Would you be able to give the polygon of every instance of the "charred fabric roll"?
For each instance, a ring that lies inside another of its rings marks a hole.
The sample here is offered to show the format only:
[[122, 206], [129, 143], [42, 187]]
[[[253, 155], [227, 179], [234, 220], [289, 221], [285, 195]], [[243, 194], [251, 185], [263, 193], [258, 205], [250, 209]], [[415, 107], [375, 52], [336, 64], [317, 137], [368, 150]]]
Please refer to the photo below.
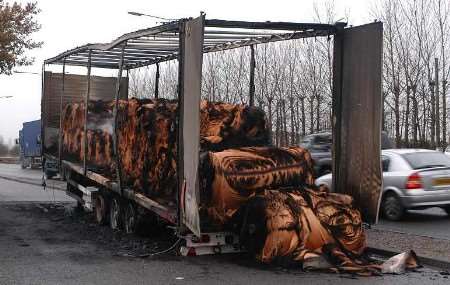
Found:
[[[162, 198], [162, 201], [174, 200], [176, 187], [177, 129], [176, 123], [177, 109], [177, 101], [162, 99], [139, 99], [119, 100], [118, 119], [118, 146], [121, 167], [125, 184], [154, 198]], [[263, 111], [255, 107], [202, 101], [200, 116], [200, 143], [202, 151], [219, 150], [232, 147], [269, 145], [270, 141], [270, 135]], [[113, 114], [114, 102], [91, 101], [88, 106], [87, 155], [88, 167], [111, 178], [115, 178], [115, 164], [113, 142]], [[63, 157], [76, 161], [82, 161], [84, 154], [84, 123], [85, 103], [73, 103], [65, 106], [62, 116], [63, 124]]]
[[230, 148], [253, 146], [266, 146], [270, 144], [270, 134], [264, 112], [258, 108], [249, 106], [223, 103], [214, 103], [206, 101], [201, 101], [200, 124], [200, 130], [201, 138], [200, 143], [203, 151], [218, 151]]
[[[207, 153], [207, 159], [202, 159], [201, 171], [203, 179], [201, 188], [202, 208], [213, 225], [224, 226], [240, 235], [240, 241], [261, 262], [301, 263], [304, 269], [323, 269], [339, 272], [347, 272], [362, 275], [380, 274], [384, 266], [374, 262], [365, 255], [366, 238], [362, 225], [361, 215], [350, 196], [340, 194], [330, 193], [327, 188], [314, 186], [313, 163], [308, 151], [299, 147], [276, 148], [272, 147], [248, 147]], [[413, 256], [409, 263], [410, 269], [418, 265]]]
[[[236, 212], [229, 224], [240, 234], [240, 240], [253, 255], [260, 261], [264, 263], [277, 262], [283, 264], [301, 264], [304, 269], [317, 269], [351, 273], [361, 275], [368, 275], [379, 274], [387, 268], [386, 264], [381, 264], [371, 259], [365, 254], [366, 244], [366, 237], [364, 232], [360, 213], [353, 204], [353, 199], [348, 195], [329, 193], [327, 188], [318, 188], [314, 186], [305, 186], [303, 187], [293, 187], [288, 189], [266, 190], [254, 196]], [[413, 251], [404, 262], [403, 267], [416, 268], [418, 263]]]
[[207, 159], [203, 159], [200, 172], [203, 178], [202, 193], [202, 207], [207, 209], [208, 217], [212, 219], [213, 223], [219, 225], [225, 224], [237, 210], [253, 196], [264, 190], [283, 187], [296, 186], [313, 183], [313, 163], [309, 152], [299, 147], [245, 147], [247, 148], [230, 149], [219, 152], [209, 152]]

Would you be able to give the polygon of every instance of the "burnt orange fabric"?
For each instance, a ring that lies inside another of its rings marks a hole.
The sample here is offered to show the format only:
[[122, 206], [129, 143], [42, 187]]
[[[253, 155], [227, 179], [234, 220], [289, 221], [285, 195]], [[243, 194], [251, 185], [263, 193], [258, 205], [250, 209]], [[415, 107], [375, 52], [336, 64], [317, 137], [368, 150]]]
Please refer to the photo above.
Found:
[[[295, 224], [296, 230], [287, 231], [296, 236], [298, 241], [295, 247], [297, 252], [295, 258], [300, 260], [304, 258], [305, 251], [312, 251], [316, 253], [320, 253], [323, 246], [332, 243], [339, 243], [344, 249], [353, 254], [360, 255], [365, 248], [365, 235], [362, 229], [362, 223], [361, 216], [358, 210], [352, 206], [352, 200], [349, 196], [336, 194], [330, 195], [323, 191], [316, 192], [306, 188], [289, 192], [270, 191], [265, 195], [265, 199], [270, 200], [266, 209], [267, 226], [268, 234], [273, 236], [270, 241], [266, 243], [262, 252], [261, 260], [268, 263], [274, 256], [272, 253], [274, 249], [278, 248], [279, 243], [288, 242], [283, 236], [285, 230], [289, 224]], [[280, 255], [286, 255], [294, 253], [294, 251], [280, 251]], [[276, 238], [279, 234], [283, 238]]]
[[313, 163], [310, 154], [305, 149], [298, 147], [284, 147], [280, 148], [272, 147], [248, 147], [246, 148], [230, 149], [219, 152], [209, 152], [209, 164], [203, 166], [201, 172], [205, 177], [209, 171], [211, 181], [202, 187], [205, 191], [201, 193], [205, 201], [209, 216], [217, 224], [225, 224], [233, 214], [251, 197], [261, 191], [282, 187], [313, 183]]
[[366, 247], [366, 237], [363, 230], [361, 216], [358, 210], [354, 207], [352, 198], [346, 195], [331, 194], [324, 188], [319, 188], [306, 186], [287, 189], [269, 190], [262, 192], [250, 199], [246, 205], [241, 208], [234, 218], [238, 221], [242, 240], [261, 262], [268, 263], [281, 259], [285, 259], [306, 264], [312, 259], [323, 258], [329, 264], [325, 268], [329, 270], [350, 272], [363, 275], [378, 274], [382, 266], [366, 261], [361, 257]]
[[[177, 123], [178, 104], [176, 100], [158, 99], [133, 99], [127, 100], [120, 100], [118, 111], [118, 148], [124, 185], [144, 193], [160, 202], [174, 202], [176, 197], [177, 181]], [[202, 151], [215, 150], [222, 150], [229, 147], [252, 145], [267, 145], [271, 141], [263, 110], [253, 107], [221, 103], [213, 103], [202, 101], [200, 116], [200, 142]], [[88, 107], [87, 154], [88, 167], [97, 172], [114, 179], [116, 175], [113, 140], [113, 116], [114, 102], [90, 101]], [[73, 103], [65, 105], [62, 115], [63, 158], [78, 162], [83, 161], [84, 151], [84, 129], [85, 103]]]
[[255, 107], [237, 104], [217, 103], [209, 102], [204, 100], [201, 102], [200, 123], [200, 128], [201, 138], [200, 142], [203, 150], [220, 151], [228, 148], [252, 146], [264, 146], [269, 144], [270, 140], [270, 134], [268, 130], [268, 126], [264, 112], [260, 109]]

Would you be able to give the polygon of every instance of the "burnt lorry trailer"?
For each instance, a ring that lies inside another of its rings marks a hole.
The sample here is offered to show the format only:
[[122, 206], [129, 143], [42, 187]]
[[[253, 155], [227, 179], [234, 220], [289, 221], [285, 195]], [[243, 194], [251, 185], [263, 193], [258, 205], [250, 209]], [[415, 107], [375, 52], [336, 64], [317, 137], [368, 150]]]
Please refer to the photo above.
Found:
[[[181, 249], [185, 254], [200, 253], [234, 252], [239, 250], [239, 237], [207, 227], [200, 206], [204, 194], [201, 190], [204, 166], [201, 152], [204, 148], [203, 115], [208, 114], [201, 99], [202, 59], [203, 54], [250, 46], [250, 82], [248, 107], [254, 106], [255, 88], [255, 45], [312, 37], [334, 37], [333, 66], [333, 187], [337, 192], [352, 195], [366, 222], [373, 223], [377, 222], [381, 184], [380, 148], [381, 118], [381, 79], [382, 23], [375, 23], [345, 29], [346, 23], [322, 24], [275, 22], [249, 22], [206, 19], [204, 13], [197, 18], [182, 19], [126, 34], [107, 44], [89, 44], [69, 50], [45, 61], [43, 66], [42, 99], [42, 136], [44, 157], [58, 161], [60, 171], [67, 180], [67, 192], [87, 208], [95, 211], [98, 222], [102, 223], [108, 220], [111, 228], [117, 228], [122, 220], [126, 231], [133, 232], [138, 214], [148, 211], [173, 225], [177, 234], [187, 241]], [[131, 186], [127, 183], [127, 171], [122, 164], [127, 151], [120, 147], [131, 142], [130, 148], [140, 148], [140, 140], [125, 142], [124, 132], [135, 114], [152, 113], [152, 108], [159, 108], [157, 114], [166, 113], [174, 124], [165, 129], [176, 138], [172, 148], [177, 148], [171, 165], [177, 173], [171, 178], [175, 191], [173, 201], [167, 204], [147, 194], [148, 182]], [[128, 98], [128, 70], [156, 65], [155, 91], [154, 98], [143, 101]], [[178, 64], [177, 99], [171, 102], [158, 99], [159, 64], [174, 59]], [[103, 157], [93, 162], [92, 140], [96, 141], [91, 124], [101, 125], [102, 118], [107, 118], [112, 127], [105, 127], [96, 147], [109, 149], [107, 158]], [[67, 151], [68, 137], [78, 138], [79, 157], [73, 157]], [[117, 71], [117, 77], [94, 76], [90, 73], [94, 69], [107, 69]], [[65, 72], [68, 67], [86, 67], [86, 75], [77, 75]], [[108, 171], [99, 166], [99, 161], [107, 161]], [[62, 72], [53, 72], [57, 66], [62, 66]], [[66, 116], [71, 112], [78, 112], [78, 116]], [[302, 151], [288, 148], [283, 152]], [[67, 118], [81, 118], [70, 123]], [[302, 167], [293, 161], [289, 166]], [[222, 108], [213, 102], [211, 108]], [[258, 156], [254, 153], [241, 155]], [[129, 111], [136, 106], [135, 113]], [[106, 116], [95, 116], [103, 112]]]

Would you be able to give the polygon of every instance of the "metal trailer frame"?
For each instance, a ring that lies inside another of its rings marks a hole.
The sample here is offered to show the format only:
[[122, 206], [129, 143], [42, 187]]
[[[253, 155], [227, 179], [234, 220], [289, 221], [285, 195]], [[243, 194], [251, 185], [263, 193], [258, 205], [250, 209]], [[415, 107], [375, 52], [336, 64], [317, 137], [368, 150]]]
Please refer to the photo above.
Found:
[[[339, 192], [352, 194], [366, 221], [376, 223], [381, 189], [380, 142], [381, 118], [381, 77], [382, 23], [378, 22], [354, 28], [346, 28], [346, 23], [327, 24], [280, 22], [253, 22], [206, 19], [203, 13], [197, 18], [182, 19], [126, 34], [107, 44], [89, 44], [71, 49], [44, 61], [42, 69], [44, 75], [46, 65], [62, 65], [63, 70], [60, 112], [63, 107], [62, 98], [65, 92], [66, 66], [87, 66], [87, 91], [84, 98], [87, 103], [90, 95], [91, 67], [117, 70], [114, 116], [114, 129], [118, 126], [117, 115], [119, 95], [123, 87], [122, 76], [123, 71], [155, 64], [157, 68], [154, 97], [158, 98], [159, 63], [171, 60], [178, 60], [179, 140], [178, 178], [179, 185], [176, 209], [166, 207], [147, 197], [123, 186], [121, 182], [117, 132], [113, 135], [116, 164], [117, 181], [112, 181], [90, 170], [85, 158], [82, 165], [63, 160], [61, 156], [61, 131], [59, 137], [59, 157], [46, 153], [45, 157], [59, 161], [61, 168], [69, 170], [68, 179], [68, 189], [77, 189], [76, 198], [85, 201], [82, 196], [96, 197], [98, 188], [86, 187], [77, 182], [75, 176], [109, 190], [153, 212], [176, 226], [177, 233], [189, 239], [184, 254], [192, 254], [191, 249], [207, 252], [220, 252], [224, 245], [231, 246], [230, 252], [238, 250], [235, 239], [223, 233], [205, 234], [200, 232], [198, 205], [198, 171], [185, 170], [187, 160], [195, 167], [199, 161], [195, 148], [199, 145], [187, 143], [199, 138], [197, 113], [200, 106], [191, 105], [200, 99], [202, 55], [206, 53], [250, 46], [250, 75], [249, 104], [254, 105], [254, 84], [255, 60], [254, 45], [310, 37], [334, 37], [333, 78], [333, 132], [334, 184]], [[45, 140], [45, 119], [48, 114], [43, 110], [43, 140]], [[364, 175], [350, 176], [360, 169], [364, 169]], [[363, 136], [356, 140], [350, 139], [353, 133]], [[42, 99], [43, 104], [46, 85], [44, 77]], [[96, 207], [91, 203], [85, 203], [89, 208]], [[190, 103], [189, 111], [182, 107]], [[361, 148], [361, 144], [367, 144], [367, 148]], [[352, 171], [350, 167], [360, 167]]]

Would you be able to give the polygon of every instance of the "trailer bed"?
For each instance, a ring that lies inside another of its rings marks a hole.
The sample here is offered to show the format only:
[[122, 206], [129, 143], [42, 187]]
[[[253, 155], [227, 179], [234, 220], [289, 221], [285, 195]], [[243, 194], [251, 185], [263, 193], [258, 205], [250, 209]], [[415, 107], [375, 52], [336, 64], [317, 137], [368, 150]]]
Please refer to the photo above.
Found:
[[[73, 171], [78, 174], [83, 176], [96, 184], [109, 191], [114, 192], [117, 194], [133, 201], [144, 208], [156, 214], [160, 217], [169, 222], [173, 224], [177, 223], [177, 211], [161, 204], [147, 197], [141, 193], [136, 192], [129, 188], [125, 188], [121, 191], [119, 186], [117, 182], [113, 181], [106, 177], [90, 170], [86, 170], [86, 175], [82, 166], [76, 163], [71, 162], [66, 160], [62, 160], [61, 165], [67, 170]], [[84, 193], [86, 191], [83, 186], [77, 188]], [[69, 175], [68, 181], [71, 180]]]

